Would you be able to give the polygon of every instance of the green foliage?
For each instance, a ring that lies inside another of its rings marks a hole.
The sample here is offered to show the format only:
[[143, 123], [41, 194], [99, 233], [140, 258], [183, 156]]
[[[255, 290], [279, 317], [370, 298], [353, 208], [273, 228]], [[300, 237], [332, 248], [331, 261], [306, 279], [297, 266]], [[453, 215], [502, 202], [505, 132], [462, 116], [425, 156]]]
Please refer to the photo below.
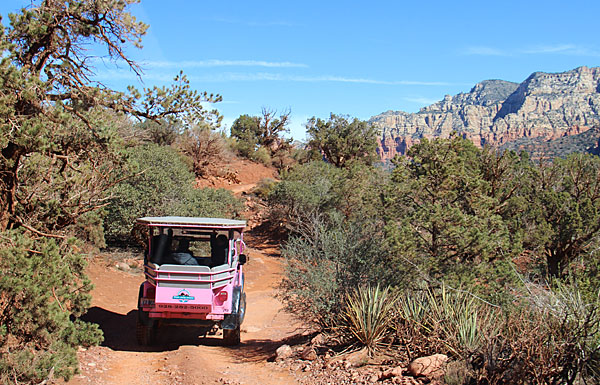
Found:
[[327, 161], [338, 167], [346, 167], [353, 162], [357, 161], [370, 165], [375, 161], [376, 157], [375, 151], [377, 147], [376, 138], [376, 130], [366, 122], [354, 118], [351, 122], [348, 117], [332, 114], [329, 119], [330, 120], [326, 121], [314, 117], [310, 119], [307, 124], [307, 132], [309, 136], [309, 147], [322, 154]]
[[389, 287], [382, 288], [378, 285], [373, 287], [360, 287], [352, 292], [347, 294], [345, 308], [346, 331], [361, 345], [367, 347], [370, 353], [380, 347], [391, 331], [389, 326], [392, 322], [395, 314], [396, 308], [397, 297], [394, 296]]
[[[488, 148], [479, 149], [461, 137], [445, 140], [423, 141], [413, 146], [406, 158], [397, 159], [390, 179], [373, 168], [354, 161], [349, 167], [338, 168], [329, 163], [315, 162], [299, 165], [282, 174], [282, 179], [268, 195], [275, 218], [287, 224], [291, 236], [283, 249], [286, 264], [282, 298], [289, 309], [306, 320], [331, 329], [343, 322], [357, 341], [374, 347], [374, 329], [385, 335], [392, 327], [409, 358], [443, 352], [459, 360], [448, 379], [454, 383], [569, 383], [594, 381], [600, 373], [600, 321], [598, 244], [600, 159], [579, 153], [549, 164], [534, 164], [525, 153], [496, 152]], [[382, 327], [386, 311], [378, 310], [366, 291], [353, 294], [357, 287], [392, 286], [399, 294], [394, 322]], [[551, 287], [528, 282], [539, 278], [534, 264], [542, 263], [550, 274], [563, 277], [551, 280]], [[353, 298], [349, 307], [342, 298]], [[430, 284], [423, 290], [422, 280]]]
[[280, 223], [286, 223], [291, 231], [299, 227], [304, 220], [321, 214], [340, 213], [347, 219], [370, 218], [383, 218], [381, 198], [387, 178], [380, 170], [365, 165], [357, 164], [345, 169], [341, 169], [322, 161], [314, 161], [309, 163], [295, 166], [288, 172], [283, 174], [282, 180], [269, 195], [269, 202], [274, 220]]
[[543, 244], [549, 274], [553, 276], [562, 275], [572, 261], [582, 254], [598, 245], [598, 237], [600, 230], [600, 160], [597, 156], [585, 154], [571, 154], [565, 159], [557, 159], [550, 165], [542, 164], [535, 176], [535, 189], [533, 193], [532, 201], [536, 203], [537, 214], [534, 218], [537, 228], [544, 232], [539, 241]]
[[491, 284], [504, 286], [503, 280], [509, 279], [510, 272], [503, 264], [503, 259], [521, 252], [521, 246], [510, 236], [509, 228], [498, 211], [499, 199], [491, 194], [491, 183], [485, 179], [480, 167], [482, 154], [470, 141], [455, 138], [450, 140], [435, 140], [431, 142], [425, 139], [410, 149], [408, 158], [398, 159], [396, 168], [392, 173], [392, 182], [386, 198], [388, 203], [388, 236], [393, 241], [397, 253], [405, 263], [415, 267], [428, 277], [449, 282], [454, 286], [475, 285], [486, 287]]
[[323, 327], [331, 327], [341, 320], [343, 303], [346, 293], [359, 286], [380, 283], [390, 284], [395, 276], [385, 267], [390, 263], [381, 218], [381, 205], [376, 205], [381, 195], [386, 178], [374, 168], [358, 164], [344, 170], [322, 161], [316, 161], [294, 167], [288, 172], [282, 174], [282, 181], [275, 186], [268, 197], [274, 223], [284, 223], [291, 235], [282, 252], [286, 259], [286, 277], [283, 283], [284, 299], [288, 307], [301, 315], [309, 321], [315, 321]]
[[111, 242], [121, 242], [130, 240], [129, 234], [136, 219], [143, 216], [177, 215], [184, 216], [197, 216], [236, 217], [241, 210], [241, 205], [231, 193], [222, 189], [194, 189], [195, 179], [185, 162], [183, 157], [174, 148], [149, 144], [128, 149], [126, 153], [128, 157], [127, 167], [135, 176], [126, 179], [114, 187], [111, 203], [107, 208], [107, 214], [105, 220], [105, 234]]
[[142, 141], [154, 143], [159, 145], [168, 146], [174, 144], [182, 128], [180, 124], [174, 123], [164, 119], [159, 121], [147, 119], [135, 125], [135, 129], [138, 137], [142, 137]]
[[243, 209], [242, 203], [228, 190], [223, 189], [205, 188], [202, 189], [188, 188], [183, 198], [174, 204], [172, 210], [173, 215], [182, 216], [211, 217], [238, 218]]
[[495, 309], [480, 301], [467, 292], [450, 290], [443, 285], [437, 289], [432, 287], [422, 290], [411, 290], [403, 292], [399, 298], [399, 323], [396, 327], [399, 335], [409, 336], [413, 335], [421, 346], [415, 347], [409, 345], [408, 349], [430, 349], [430, 351], [442, 350], [464, 359], [485, 346], [486, 338], [494, 334], [494, 324], [497, 320], [498, 313]]
[[0, 324], [0, 382], [5, 383], [39, 383], [52, 375], [68, 379], [76, 372], [78, 367], [76, 353], [78, 345], [90, 345], [99, 343], [102, 339], [101, 331], [94, 325], [84, 323], [78, 319], [85, 311], [90, 303], [89, 293], [92, 287], [90, 281], [84, 274], [85, 262], [81, 255], [77, 253], [77, 244], [72, 240], [57, 240], [45, 238], [35, 239], [19, 230], [11, 230], [0, 233]]
[[272, 161], [270, 153], [267, 149], [263, 147], [260, 147], [248, 155], [248, 158], [252, 160], [263, 164], [269, 166], [272, 164]]
[[519, 384], [542, 383], [571, 384], [578, 377], [584, 384], [600, 375], [600, 303], [597, 298], [587, 303], [578, 289], [571, 285], [558, 284], [552, 291], [529, 283], [526, 290], [515, 290], [512, 300], [520, 305], [494, 308], [463, 291], [449, 290], [445, 288], [405, 292], [400, 295], [399, 317], [396, 326], [397, 336], [410, 354], [425, 355], [442, 352], [448, 353], [459, 362], [448, 374], [448, 382], [460, 384], [469, 384], [478, 379], [501, 384]]
[[236, 147], [241, 156], [267, 164], [270, 164], [270, 157], [282, 152], [290, 149], [290, 140], [283, 139], [281, 135], [290, 131], [288, 129], [290, 112], [284, 112], [277, 119], [275, 111], [263, 108], [261, 116], [256, 116], [242, 115], [235, 120], [231, 128], [231, 136], [237, 140]]
[[332, 214], [327, 220], [317, 217], [303, 222], [296, 235], [292, 236], [282, 249], [282, 253], [285, 259], [285, 276], [282, 282], [282, 297], [288, 309], [309, 322], [315, 322], [322, 327], [331, 328], [341, 321], [345, 295], [358, 286], [372, 284], [376, 282], [386, 282], [386, 254], [382, 231], [377, 225], [366, 221], [345, 222], [339, 214]]
[[[80, 214], [103, 207], [106, 199], [106, 191], [122, 173], [118, 165], [121, 140], [116, 137], [118, 129], [114, 115], [122, 119], [125, 114], [146, 119], [178, 119], [187, 123], [214, 121], [218, 124], [219, 118], [215, 112], [204, 110], [201, 103], [219, 101], [221, 97], [191, 90], [187, 79], [181, 74], [175, 78], [175, 83], [169, 87], [147, 89], [140, 92], [131, 88], [127, 95], [97, 86], [89, 80], [92, 71], [84, 49], [92, 42], [106, 49], [109, 57], [125, 60], [134, 72], [140, 69], [124, 54], [124, 43], [139, 45], [147, 26], [139, 22], [126, 11], [132, 0], [82, 1], [67, 0], [62, 2], [42, 0], [16, 14], [9, 15], [10, 27], [0, 29], [0, 96], [0, 229], [25, 225], [41, 232], [67, 233]], [[36, 178], [23, 178], [19, 174], [29, 167]], [[48, 174], [38, 172], [49, 168]]]
[[259, 123], [256, 118], [248, 115], [242, 115], [236, 119], [232, 125], [231, 130], [231, 137], [235, 138], [238, 140], [236, 147], [241, 156], [249, 157], [257, 148], [260, 144], [259, 135]]
[[289, 224], [290, 230], [299, 225], [303, 220], [320, 213], [328, 213], [335, 210], [339, 201], [338, 186], [341, 180], [341, 171], [332, 166], [321, 161], [317, 161], [296, 167], [284, 175], [281, 181], [269, 195], [269, 202], [276, 221], [284, 221]]
[[577, 288], [570, 285], [558, 285], [553, 291], [531, 285], [523, 306], [513, 311], [506, 312], [503, 322], [499, 323], [498, 332], [488, 337], [488, 344], [479, 353], [485, 360], [483, 367], [478, 371], [492, 382], [497, 382], [521, 384], [542, 383], [573, 384], [576, 379], [584, 383], [594, 383], [600, 374], [600, 302], [597, 298], [591, 302], [586, 302]]
[[253, 190], [252, 192], [258, 196], [263, 199], [266, 199], [272, 192], [275, 188], [276, 186], [279, 182], [271, 178], [264, 178], [259, 181], [257, 185]]

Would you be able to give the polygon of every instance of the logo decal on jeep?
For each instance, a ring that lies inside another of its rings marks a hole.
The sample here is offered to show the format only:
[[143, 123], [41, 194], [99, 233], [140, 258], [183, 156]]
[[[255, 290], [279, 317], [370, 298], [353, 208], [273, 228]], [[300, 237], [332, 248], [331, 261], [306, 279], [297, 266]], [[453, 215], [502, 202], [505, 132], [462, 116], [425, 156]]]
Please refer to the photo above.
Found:
[[187, 302], [195, 299], [195, 297], [191, 296], [189, 292], [187, 290], [183, 289], [176, 295], [171, 298], [176, 299], [183, 303], [187, 303]]

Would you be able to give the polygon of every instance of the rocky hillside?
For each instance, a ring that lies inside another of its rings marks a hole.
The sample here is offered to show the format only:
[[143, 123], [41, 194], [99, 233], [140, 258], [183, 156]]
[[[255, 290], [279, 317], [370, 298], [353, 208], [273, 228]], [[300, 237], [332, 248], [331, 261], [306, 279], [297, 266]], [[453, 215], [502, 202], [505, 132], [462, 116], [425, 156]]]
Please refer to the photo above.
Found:
[[467, 93], [461, 93], [452, 97], [448, 95], [443, 100], [423, 108], [418, 113], [409, 113], [398, 111], [388, 111], [371, 118], [370, 122], [381, 130], [378, 151], [383, 161], [393, 158], [397, 154], [404, 154], [412, 144], [422, 138], [447, 137], [454, 133], [470, 139], [478, 146], [488, 144], [496, 146], [504, 146], [513, 141], [531, 139], [538, 143], [554, 141], [567, 136], [580, 134], [594, 127], [600, 127], [600, 68], [580, 67], [570, 71], [554, 74], [539, 72], [534, 73], [520, 84], [499, 80], [487, 80], [477, 84]]

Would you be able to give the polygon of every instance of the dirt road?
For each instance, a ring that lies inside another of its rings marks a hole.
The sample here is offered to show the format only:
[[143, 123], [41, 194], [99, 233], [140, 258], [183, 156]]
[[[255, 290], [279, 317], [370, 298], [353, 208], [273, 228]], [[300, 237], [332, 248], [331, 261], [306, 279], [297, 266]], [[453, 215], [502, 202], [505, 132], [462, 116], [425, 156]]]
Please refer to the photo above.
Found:
[[242, 342], [239, 347], [221, 347], [221, 335], [200, 337], [190, 328], [183, 329], [171, 327], [161, 331], [157, 346], [151, 348], [138, 346], [135, 339], [135, 325], [138, 287], [142, 280], [141, 272], [116, 270], [113, 263], [98, 257], [89, 265], [88, 273], [95, 285], [92, 306], [86, 318], [99, 324], [106, 336], [103, 345], [83, 350], [79, 353], [81, 373], [71, 380], [68, 384], [227, 384], [293, 384], [297, 383], [290, 372], [279, 368], [276, 364], [267, 361], [286, 338], [304, 332], [290, 316], [281, 310], [281, 303], [274, 298], [274, 288], [281, 279], [281, 260], [267, 250], [249, 249], [250, 260], [246, 267], [247, 316], [242, 327]]

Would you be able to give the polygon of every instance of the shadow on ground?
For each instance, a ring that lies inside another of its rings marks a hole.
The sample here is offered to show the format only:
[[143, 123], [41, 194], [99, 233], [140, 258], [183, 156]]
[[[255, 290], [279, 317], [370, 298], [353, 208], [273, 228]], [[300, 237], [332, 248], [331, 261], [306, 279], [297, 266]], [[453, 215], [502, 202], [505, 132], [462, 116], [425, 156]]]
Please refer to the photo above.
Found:
[[[117, 351], [153, 352], [174, 351], [185, 345], [208, 346], [224, 346], [221, 334], [204, 336], [200, 335], [197, 328], [191, 327], [162, 326], [159, 331], [156, 344], [152, 346], [142, 346], [137, 343], [135, 333], [137, 314], [137, 310], [131, 310], [125, 315], [107, 310], [97, 306], [89, 309], [87, 313], [81, 319], [85, 321], [98, 324], [104, 335], [104, 340], [101, 345]], [[276, 349], [284, 344], [293, 345], [306, 341], [310, 336], [299, 334], [294, 335], [281, 340], [257, 339], [245, 339], [243, 332], [241, 345], [233, 347], [224, 347], [235, 357], [244, 362], [253, 362], [264, 361], [274, 357]]]
[[105, 346], [117, 351], [157, 352], [177, 350], [181, 345], [194, 345], [217, 346], [221, 345], [221, 338], [216, 336], [208, 336], [205, 338], [198, 334], [198, 330], [191, 327], [179, 328], [171, 326], [162, 326], [157, 336], [157, 341], [155, 345], [151, 346], [142, 346], [137, 343], [135, 335], [137, 314], [137, 310], [131, 310], [125, 315], [107, 310], [100, 307], [92, 307], [88, 311], [81, 319], [85, 321], [98, 324], [104, 335], [104, 342], [100, 345]]
[[269, 221], [266, 221], [246, 232], [246, 234], [252, 235], [245, 238], [246, 245], [252, 248], [259, 248], [266, 255], [273, 257], [280, 257], [279, 247], [287, 238], [287, 232], [283, 226], [273, 224]]
[[314, 335], [296, 334], [280, 340], [258, 339], [244, 339], [244, 335], [242, 333], [242, 343], [238, 346], [228, 348], [232, 351], [230, 354], [241, 362], [250, 362], [273, 361], [276, 356], [276, 350], [280, 347], [285, 344], [292, 346], [305, 343], [311, 339]]

